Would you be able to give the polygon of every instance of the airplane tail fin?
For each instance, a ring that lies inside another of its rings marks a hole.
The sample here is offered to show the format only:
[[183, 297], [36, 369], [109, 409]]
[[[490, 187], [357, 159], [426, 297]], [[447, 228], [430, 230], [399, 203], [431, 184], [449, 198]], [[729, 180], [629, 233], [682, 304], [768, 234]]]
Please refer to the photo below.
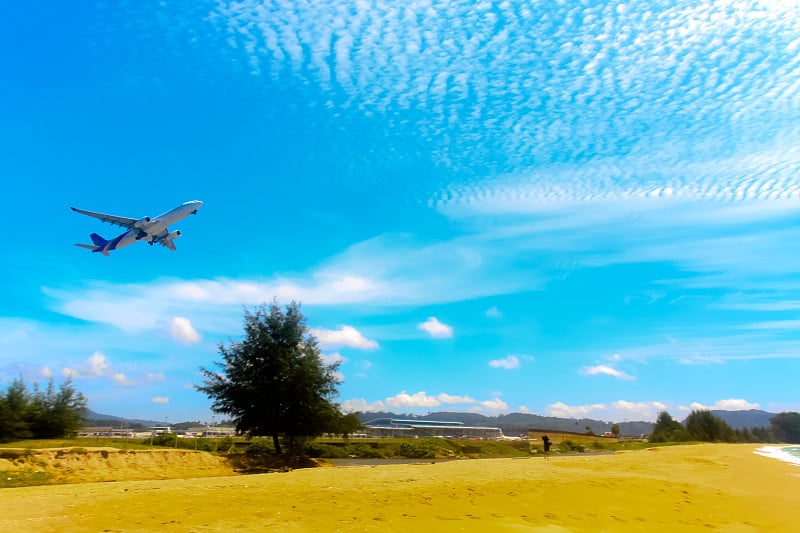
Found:
[[105, 256], [107, 257], [110, 255], [109, 252], [103, 250], [99, 247], [94, 245], [84, 244], [80, 243], [76, 243], [75, 246], [76, 246], [91, 250], [93, 252], [97, 252], [101, 253]]
[[90, 236], [90, 237], [95, 246], [101, 247], [105, 245], [108, 241], [98, 234], [93, 232]]
[[76, 246], [91, 250], [93, 252], [98, 252], [102, 254], [107, 257], [110, 255], [109, 252], [103, 249], [104, 245], [109, 241], [107, 241], [97, 234], [93, 233], [90, 236], [94, 244], [88, 244], [76, 243], [75, 246]]

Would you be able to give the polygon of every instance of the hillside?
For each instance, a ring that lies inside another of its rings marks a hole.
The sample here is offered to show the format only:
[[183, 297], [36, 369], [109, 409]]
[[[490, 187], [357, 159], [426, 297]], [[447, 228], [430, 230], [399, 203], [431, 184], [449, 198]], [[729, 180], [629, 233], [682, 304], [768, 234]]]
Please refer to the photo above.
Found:
[[[475, 413], [445, 412], [437, 412], [424, 415], [400, 414], [389, 412], [374, 412], [372, 413], [359, 413], [360, 418], [364, 423], [377, 418], [397, 418], [413, 420], [429, 420], [452, 421], [460, 422], [466, 425], [498, 427], [508, 436], [523, 435], [530, 429], [542, 429], [558, 431], [584, 432], [587, 426], [598, 435], [611, 430], [612, 423], [608, 422], [584, 418], [578, 419], [551, 417], [525, 413], [516, 413], [494, 416], [487, 416]], [[649, 434], [652, 430], [653, 424], [645, 421], [619, 422], [620, 430], [623, 435], [634, 435]]]
[[[556, 431], [585, 432], [587, 426], [598, 435], [611, 430], [612, 422], [608, 422], [586, 418], [578, 419], [550, 417], [526, 413], [515, 413], [487, 416], [475, 413], [455, 412], [435, 412], [424, 415], [400, 414], [389, 412], [358, 413], [363, 423], [378, 418], [396, 418], [412, 420], [433, 420], [461, 422], [465, 425], [499, 427], [505, 435], [511, 436], [524, 434], [530, 429], [540, 429]], [[712, 410], [712, 414], [722, 419], [734, 429], [765, 427], [770, 427], [770, 419], [776, 414], [760, 410], [736, 411]], [[652, 432], [653, 423], [644, 421], [627, 421], [618, 423], [622, 435], [645, 435]]]
[[744, 411], [732, 411], [712, 410], [711, 413], [725, 421], [730, 426], [735, 429], [766, 427], [770, 427], [771, 424], [770, 419], [777, 414], [755, 409]]

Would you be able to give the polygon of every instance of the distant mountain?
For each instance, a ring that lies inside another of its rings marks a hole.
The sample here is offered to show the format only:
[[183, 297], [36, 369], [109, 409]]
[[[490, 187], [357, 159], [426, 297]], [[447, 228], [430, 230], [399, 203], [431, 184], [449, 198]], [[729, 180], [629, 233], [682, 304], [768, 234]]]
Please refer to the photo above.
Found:
[[[129, 425], [132, 423], [139, 424], [146, 426], [152, 426], [163, 425], [163, 421], [161, 422], [143, 419], [128, 419], [113, 415], [98, 413], [90, 409], [87, 409], [84, 418], [84, 423], [88, 425], [101, 425], [106, 426], [113, 421], [115, 426], [124, 422]], [[99, 424], [95, 424], [95, 422], [103, 422]]]
[[771, 427], [770, 419], [776, 415], [776, 413], [771, 413], [761, 410], [754, 410], [737, 411], [711, 410], [711, 413], [725, 421], [728, 425], [735, 429], [749, 429], [761, 427]]
[[[525, 413], [516, 413], [494, 416], [487, 416], [475, 413], [443, 412], [430, 413], [426, 415], [400, 414], [388, 412], [375, 412], [371, 413], [359, 413], [360, 420], [365, 423], [377, 418], [393, 418], [413, 420], [433, 420], [453, 422], [459, 422], [471, 426], [480, 426], [499, 427], [507, 436], [524, 435], [531, 429], [542, 429], [554, 431], [567, 431], [585, 433], [587, 425], [595, 434], [602, 434], [607, 431], [611, 431], [612, 423], [608, 422], [584, 418], [578, 419], [551, 417]], [[653, 424], [645, 421], [619, 422], [621, 434], [626, 435], [639, 435], [652, 433]]]

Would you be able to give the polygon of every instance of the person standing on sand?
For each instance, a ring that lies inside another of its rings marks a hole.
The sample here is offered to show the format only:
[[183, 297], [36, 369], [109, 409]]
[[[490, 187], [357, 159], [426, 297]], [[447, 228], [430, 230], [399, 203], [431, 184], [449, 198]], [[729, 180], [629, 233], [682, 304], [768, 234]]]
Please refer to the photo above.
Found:
[[544, 454], [545, 458], [547, 458], [551, 446], [551, 442], [548, 436], [544, 434], [541, 438], [543, 443], [544, 449]]

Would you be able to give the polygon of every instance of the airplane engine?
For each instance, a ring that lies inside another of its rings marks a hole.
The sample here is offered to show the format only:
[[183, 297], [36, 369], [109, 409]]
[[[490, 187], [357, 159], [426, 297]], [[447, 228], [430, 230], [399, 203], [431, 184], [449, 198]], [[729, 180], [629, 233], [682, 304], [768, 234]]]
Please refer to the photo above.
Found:
[[143, 229], [141, 228], [146, 227], [151, 220], [150, 217], [147, 216], [141, 219], [140, 219], [134, 223], [134, 228], [139, 229]]
[[181, 234], [180, 230], [176, 230], [171, 232], [165, 237], [165, 240], [169, 240], [170, 241], [181, 236]]

